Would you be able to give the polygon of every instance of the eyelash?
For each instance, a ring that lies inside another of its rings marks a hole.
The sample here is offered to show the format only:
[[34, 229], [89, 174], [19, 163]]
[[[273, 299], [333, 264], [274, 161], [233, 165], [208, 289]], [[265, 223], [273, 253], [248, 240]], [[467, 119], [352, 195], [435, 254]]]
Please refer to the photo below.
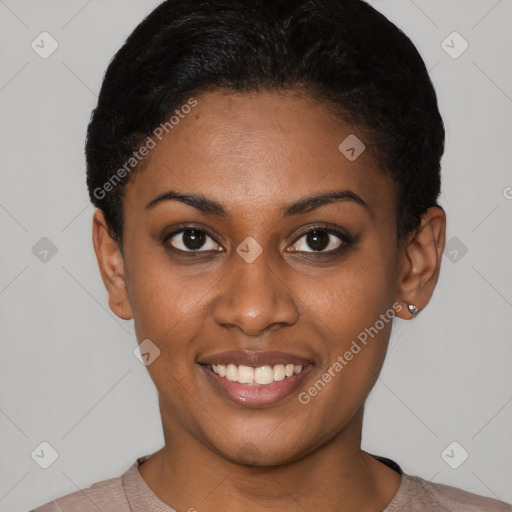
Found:
[[[291, 245], [294, 246], [305, 236], [316, 231], [322, 232], [337, 237], [341, 243], [340, 247], [327, 251], [291, 251], [296, 254], [331, 255], [337, 255], [341, 253], [352, 245], [353, 239], [347, 234], [334, 229], [326, 225], [319, 224], [309, 227], [307, 230], [300, 233]], [[222, 252], [215, 250], [184, 250], [174, 247], [169, 243], [172, 238], [181, 233], [193, 230], [207, 235], [215, 244], [220, 245], [215, 239], [215, 236], [206, 229], [195, 225], [188, 224], [179, 227], [171, 233], [164, 236], [162, 240], [163, 245], [167, 248], [178, 253], [185, 254], [195, 255], [203, 253], [208, 254], [215, 252]]]

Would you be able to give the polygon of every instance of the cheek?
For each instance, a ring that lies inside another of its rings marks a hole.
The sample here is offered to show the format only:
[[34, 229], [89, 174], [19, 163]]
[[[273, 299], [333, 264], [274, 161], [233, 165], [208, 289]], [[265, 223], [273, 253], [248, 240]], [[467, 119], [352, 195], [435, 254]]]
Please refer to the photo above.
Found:
[[[368, 243], [364, 250], [360, 250], [329, 276], [321, 281], [315, 281], [317, 293], [306, 293], [306, 288], [296, 294], [304, 298], [304, 306], [316, 328], [320, 330], [320, 336], [323, 341], [325, 358], [321, 361], [320, 378], [327, 382], [328, 391], [324, 394], [321, 382], [315, 387], [322, 388], [320, 401], [326, 400], [325, 411], [331, 411], [330, 403], [334, 407], [341, 399], [348, 409], [337, 409], [340, 413], [356, 410], [374, 385], [383, 363], [392, 326], [394, 313], [392, 307], [394, 301], [393, 272], [393, 261], [389, 258], [385, 259], [377, 248]], [[309, 290], [313, 289], [311, 280]]]
[[[329, 301], [323, 294], [322, 308], [317, 309], [318, 315], [315, 321], [321, 332], [324, 357], [315, 376], [298, 398], [308, 412], [313, 436], [314, 429], [321, 425], [327, 437], [336, 432], [340, 425], [346, 424], [361, 408], [377, 379], [383, 364], [392, 327], [392, 313], [383, 299], [378, 299], [374, 286], [360, 286], [353, 292], [339, 291], [340, 283], [332, 282], [332, 293], [328, 295]], [[352, 281], [346, 279], [344, 282], [348, 287]], [[353, 284], [358, 284], [356, 279]]]
[[207, 330], [206, 323], [211, 317], [209, 310], [209, 301], [215, 288], [211, 282], [204, 278], [196, 278], [172, 265], [158, 254], [153, 257], [146, 253], [145, 258], [137, 260], [137, 264], [131, 266], [129, 293], [129, 298], [132, 308], [136, 335], [139, 343], [146, 339], [151, 340], [160, 350], [159, 356], [146, 368], [158, 391], [165, 396], [168, 403], [175, 409], [179, 409], [189, 402], [189, 391], [196, 381], [199, 368], [195, 363], [197, 355], [197, 343]]
[[169, 267], [159, 267], [148, 260], [144, 270], [133, 268], [129, 294], [133, 313], [136, 335], [139, 342], [146, 339], [151, 340], [160, 350], [159, 355], [147, 368], [156, 388], [165, 395], [167, 401], [177, 408], [181, 402], [186, 404], [187, 388], [194, 379], [192, 372], [197, 371], [195, 363], [194, 341], [202, 331], [201, 321], [205, 316], [201, 309], [201, 291], [203, 296], [205, 288], [197, 289]]
[[[394, 290], [392, 266], [387, 264], [382, 258], [377, 256], [374, 251], [366, 248], [355, 253], [345, 264], [338, 267], [321, 279], [311, 279], [303, 282], [299, 289], [294, 290], [296, 296], [301, 298], [305, 314], [310, 316], [311, 320], [324, 327], [327, 335], [333, 343], [340, 343], [340, 348], [367, 328], [373, 326], [381, 314], [385, 314], [393, 304], [394, 298]], [[382, 334], [386, 334], [386, 329], [382, 329]]]
[[152, 338], [166, 344], [169, 340], [178, 339], [177, 333], [181, 333], [181, 337], [188, 337], [182, 331], [192, 325], [200, 327], [197, 323], [197, 318], [204, 318], [204, 304], [207, 299], [209, 286], [205, 286], [204, 280], [195, 279], [186, 272], [171, 264], [166, 254], [158, 249], [151, 251], [144, 251], [142, 247], [131, 251], [132, 257], [127, 266], [127, 282], [128, 296], [132, 309], [138, 339]]

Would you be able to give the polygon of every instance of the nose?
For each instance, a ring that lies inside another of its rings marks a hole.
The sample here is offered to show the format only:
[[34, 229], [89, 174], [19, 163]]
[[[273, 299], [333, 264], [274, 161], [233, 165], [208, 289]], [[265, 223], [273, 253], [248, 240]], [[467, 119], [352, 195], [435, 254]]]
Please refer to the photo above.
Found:
[[221, 281], [217, 290], [219, 296], [214, 300], [213, 315], [217, 324], [229, 328], [239, 328], [246, 336], [258, 336], [265, 331], [278, 326], [290, 326], [295, 324], [300, 316], [291, 287], [284, 280], [278, 269], [272, 268], [270, 259], [264, 252], [256, 259], [249, 264], [237, 254], [233, 254], [233, 267]]

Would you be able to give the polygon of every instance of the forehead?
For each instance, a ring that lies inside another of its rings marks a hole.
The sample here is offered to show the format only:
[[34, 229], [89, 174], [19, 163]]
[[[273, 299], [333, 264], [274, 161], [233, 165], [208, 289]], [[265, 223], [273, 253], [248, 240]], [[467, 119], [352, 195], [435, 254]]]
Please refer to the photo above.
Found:
[[246, 207], [248, 199], [253, 204], [276, 206], [316, 192], [343, 188], [351, 191], [374, 203], [375, 208], [388, 207], [393, 202], [394, 188], [390, 182], [378, 169], [378, 164], [372, 153], [371, 143], [362, 132], [333, 116], [325, 106], [308, 97], [288, 92], [239, 93], [216, 91], [195, 96], [197, 103], [158, 143], [146, 158], [143, 172], [136, 174], [127, 186], [127, 195], [140, 201], [150, 200], [169, 189], [187, 193], [200, 193], [215, 198], [232, 209]]

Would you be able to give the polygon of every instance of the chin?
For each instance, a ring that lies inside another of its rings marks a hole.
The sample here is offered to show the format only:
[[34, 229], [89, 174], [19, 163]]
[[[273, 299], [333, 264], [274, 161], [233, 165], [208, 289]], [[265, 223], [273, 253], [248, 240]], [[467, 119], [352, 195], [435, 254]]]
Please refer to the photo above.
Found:
[[234, 450], [232, 445], [226, 450], [220, 450], [220, 453], [228, 460], [238, 465], [263, 468], [279, 466], [287, 464], [299, 459], [303, 456], [303, 451], [297, 453], [297, 447], [301, 445], [288, 438], [288, 442], [284, 444], [284, 440], [275, 439], [269, 445], [268, 441], [259, 444], [254, 440], [242, 443], [239, 447]]

